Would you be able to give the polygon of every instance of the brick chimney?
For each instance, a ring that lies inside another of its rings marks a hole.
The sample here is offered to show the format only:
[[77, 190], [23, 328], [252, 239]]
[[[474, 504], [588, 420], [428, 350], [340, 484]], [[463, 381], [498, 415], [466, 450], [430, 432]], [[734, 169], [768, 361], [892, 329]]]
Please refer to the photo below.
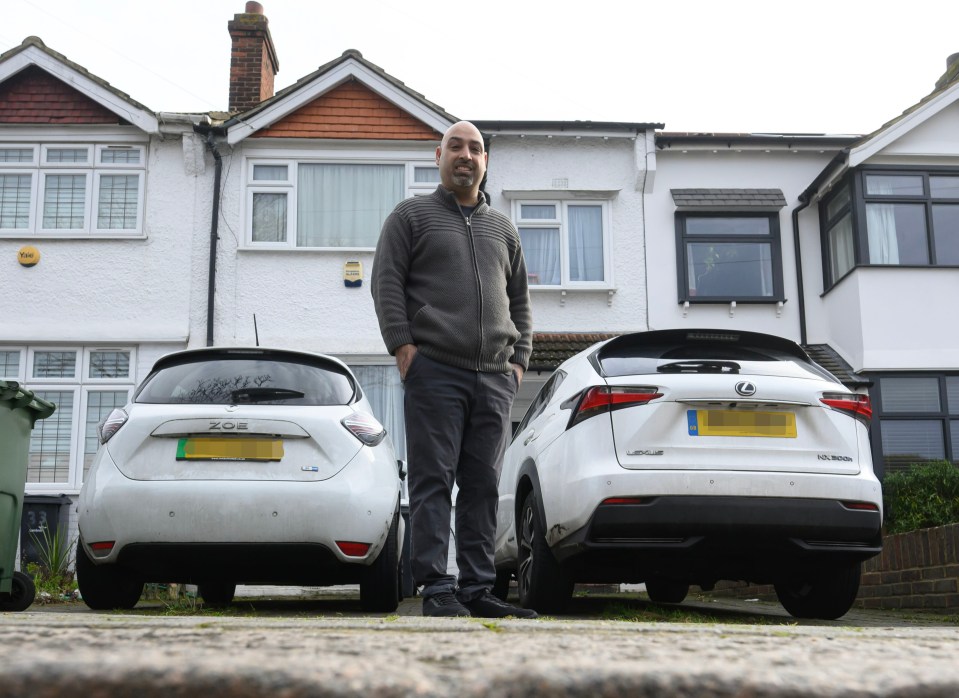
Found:
[[274, 95], [274, 77], [280, 71], [277, 56], [268, 26], [268, 20], [263, 14], [263, 6], [258, 2], [250, 1], [245, 4], [245, 13], [235, 15], [228, 27], [232, 42], [229, 97], [229, 112], [235, 112], [248, 110]]

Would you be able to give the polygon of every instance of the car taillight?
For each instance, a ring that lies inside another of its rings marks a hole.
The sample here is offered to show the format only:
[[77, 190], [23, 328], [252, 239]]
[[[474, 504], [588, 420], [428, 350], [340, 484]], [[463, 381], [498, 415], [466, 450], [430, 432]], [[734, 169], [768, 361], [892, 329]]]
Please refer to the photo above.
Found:
[[369, 543], [346, 541], [335, 541], [337, 546], [344, 555], [352, 557], [361, 557], [367, 554], [371, 546]]
[[572, 415], [568, 428], [573, 426], [593, 416], [632, 406], [645, 404], [664, 395], [654, 387], [595, 386], [584, 391]]
[[846, 413], [856, 418], [868, 426], [872, 415], [871, 401], [867, 395], [854, 393], [824, 393], [821, 398], [821, 402], [832, 408]]
[[364, 413], [355, 412], [341, 420], [341, 424], [365, 445], [372, 446], [378, 445], [385, 437], [387, 433], [385, 428], [372, 416]]
[[97, 427], [97, 433], [100, 443], [104, 444], [112, 438], [121, 427], [125, 424], [129, 417], [127, 413], [122, 409], [116, 408], [111, 411], [104, 421], [99, 423]]

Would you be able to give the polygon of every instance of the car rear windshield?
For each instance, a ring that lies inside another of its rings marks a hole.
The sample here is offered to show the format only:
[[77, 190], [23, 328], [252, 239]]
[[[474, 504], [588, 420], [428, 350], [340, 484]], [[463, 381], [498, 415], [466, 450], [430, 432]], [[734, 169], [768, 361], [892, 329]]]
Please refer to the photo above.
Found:
[[263, 358], [225, 357], [212, 360], [191, 361], [165, 366], [149, 376], [134, 399], [138, 403], [161, 404], [238, 404], [319, 406], [348, 404], [355, 394], [352, 380], [334, 364], [324, 367], [293, 361]]
[[829, 380], [835, 380], [829, 373], [813, 362], [796, 346], [787, 345], [784, 340], [773, 338], [768, 341], [750, 341], [745, 337], [738, 339], [718, 339], [665, 336], [660, 338], [636, 336], [623, 337], [600, 348], [595, 357], [606, 376], [619, 376], [641, 374], [679, 372], [697, 372], [701, 373], [735, 371], [736, 365], [747, 362], [789, 362]]

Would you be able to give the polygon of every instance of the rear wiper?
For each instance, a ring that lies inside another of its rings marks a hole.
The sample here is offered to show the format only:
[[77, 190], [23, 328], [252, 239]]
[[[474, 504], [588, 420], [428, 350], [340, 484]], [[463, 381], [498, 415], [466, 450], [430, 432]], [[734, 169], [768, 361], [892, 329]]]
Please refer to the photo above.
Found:
[[305, 396], [305, 393], [295, 390], [280, 388], [245, 388], [231, 391], [231, 399], [234, 404], [249, 403], [272, 400], [280, 400], [301, 398]]
[[661, 365], [657, 367], [657, 372], [668, 373], [710, 373], [733, 374], [739, 373], [741, 367], [738, 363], [731, 361], [681, 361]]

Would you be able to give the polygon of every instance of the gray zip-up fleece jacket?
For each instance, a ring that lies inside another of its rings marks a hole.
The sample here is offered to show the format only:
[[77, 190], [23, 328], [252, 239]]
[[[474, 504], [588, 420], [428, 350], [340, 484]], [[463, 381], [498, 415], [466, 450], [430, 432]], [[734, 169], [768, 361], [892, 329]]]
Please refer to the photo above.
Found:
[[527, 368], [531, 351], [532, 321], [526, 267], [516, 229], [507, 217], [490, 207], [484, 193], [471, 215], [465, 218], [453, 194], [441, 186], [429, 196], [410, 198], [399, 203], [384, 224], [375, 254], [371, 278], [371, 290], [382, 336], [391, 355], [402, 344], [413, 344], [427, 357], [453, 366], [487, 372], [509, 372], [511, 363]]

